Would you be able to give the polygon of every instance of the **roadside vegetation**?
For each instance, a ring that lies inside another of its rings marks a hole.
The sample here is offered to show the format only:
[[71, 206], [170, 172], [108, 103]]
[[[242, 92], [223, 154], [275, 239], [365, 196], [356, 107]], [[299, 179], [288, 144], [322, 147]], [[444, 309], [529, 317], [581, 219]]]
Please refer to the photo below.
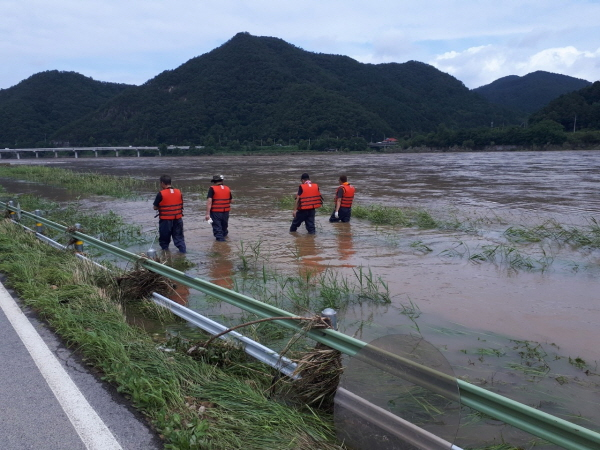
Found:
[[179, 352], [166, 352], [142, 330], [128, 325], [123, 310], [123, 302], [129, 301], [115, 294], [115, 281], [105, 270], [83, 264], [72, 255], [49, 247], [7, 220], [0, 223], [0, 270], [8, 275], [10, 284], [19, 294], [25, 304], [33, 309], [53, 327], [58, 334], [90, 364], [101, 370], [103, 379], [116, 385], [150, 421], [165, 441], [165, 448], [176, 449], [282, 448], [329, 449], [337, 448], [331, 422], [327, 415], [302, 405], [293, 406], [268, 397], [274, 374], [270, 369], [247, 360], [242, 352], [233, 348], [227, 350], [227, 358], [223, 358], [215, 365]]

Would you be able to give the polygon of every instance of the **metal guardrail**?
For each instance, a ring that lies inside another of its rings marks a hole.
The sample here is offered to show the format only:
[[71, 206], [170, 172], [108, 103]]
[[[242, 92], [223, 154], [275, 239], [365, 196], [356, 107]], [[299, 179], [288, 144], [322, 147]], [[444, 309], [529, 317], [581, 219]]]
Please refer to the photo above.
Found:
[[[289, 377], [294, 378], [298, 378], [294, 373], [297, 367], [296, 363], [257, 342], [234, 331], [229, 331], [226, 336], [221, 336], [222, 339], [232, 338], [242, 344], [246, 353], [258, 360], [278, 370]], [[157, 293], [153, 293], [153, 301], [157, 304], [167, 308], [176, 315], [215, 336], [225, 331], [229, 328], [221, 324], [171, 300]]]
[[[356, 415], [399, 438], [420, 448], [426, 448], [430, 450], [463, 450], [458, 447], [397, 416], [386, 411], [366, 400], [340, 387], [337, 392], [335, 399], [335, 404], [352, 411]], [[226, 335], [219, 336], [221, 340], [232, 338], [242, 344], [244, 351], [256, 359], [274, 368], [289, 377], [296, 380], [301, 377], [295, 373], [298, 366], [296, 363], [255, 341], [246, 337], [231, 329]], [[221, 334], [229, 328], [157, 293], [152, 293], [153, 301], [158, 305], [168, 309], [174, 314], [213, 335]], [[17, 220], [12, 221], [28, 231], [35, 234], [38, 239], [60, 250], [67, 250], [68, 247], [21, 223]], [[101, 268], [105, 270], [109, 269], [80, 253], [75, 253], [76, 257]], [[36, 227], [39, 231], [41, 223], [36, 222]], [[36, 215], [40, 213], [36, 210]]]
[[[409, 374], [411, 381], [429, 389], [440, 382], [456, 382], [459, 388], [461, 404], [467, 406], [529, 433], [565, 448], [575, 450], [600, 450], [600, 434], [479, 387], [459, 379], [454, 378], [393, 354], [384, 354], [386, 360], [390, 362], [379, 368], [405, 378]], [[74, 230], [69, 235], [114, 256], [119, 257], [192, 288], [245, 310], [262, 318], [277, 317], [293, 317], [291, 313], [206, 281], [189, 276], [179, 271], [144, 257], [132, 253]], [[369, 344], [331, 329], [319, 329], [306, 332], [307, 337], [351, 356], [360, 356], [361, 351]], [[19, 209], [21, 216], [40, 222], [50, 228], [64, 233], [68, 232], [67, 227]], [[279, 325], [300, 332], [305, 332], [302, 323], [291, 320], [275, 320]], [[0, 202], [5, 209], [16, 212], [17, 208]]]

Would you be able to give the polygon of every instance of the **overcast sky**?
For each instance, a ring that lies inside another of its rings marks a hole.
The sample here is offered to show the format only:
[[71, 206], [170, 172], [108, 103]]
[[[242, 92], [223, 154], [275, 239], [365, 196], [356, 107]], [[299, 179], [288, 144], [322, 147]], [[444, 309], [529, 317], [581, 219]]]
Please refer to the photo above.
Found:
[[0, 89], [8, 88], [36, 73], [47, 70], [74, 71], [98, 80], [140, 85], [165, 70], [174, 68], [221, 45], [239, 32], [248, 32], [254, 35], [278, 37], [307, 51], [348, 56], [364, 63], [403, 62], [415, 60], [430, 64], [458, 78], [469, 88], [475, 88], [507, 75], [524, 75], [539, 69], [594, 81], [600, 80], [600, 0], [368, 0], [217, 0], [0, 0]]

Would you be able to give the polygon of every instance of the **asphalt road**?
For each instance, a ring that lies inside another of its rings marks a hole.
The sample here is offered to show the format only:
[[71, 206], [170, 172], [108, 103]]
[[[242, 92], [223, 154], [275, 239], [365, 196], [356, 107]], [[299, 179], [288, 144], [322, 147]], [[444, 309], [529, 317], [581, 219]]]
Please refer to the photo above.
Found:
[[48, 327], [36, 319], [34, 314], [20, 305], [15, 295], [4, 287], [0, 275], [0, 449], [5, 450], [92, 450], [151, 450], [163, 448], [162, 442], [147, 424], [142, 416], [129, 406], [127, 400], [117, 392], [115, 388], [104, 383], [81, 362], [78, 356], [65, 347]]

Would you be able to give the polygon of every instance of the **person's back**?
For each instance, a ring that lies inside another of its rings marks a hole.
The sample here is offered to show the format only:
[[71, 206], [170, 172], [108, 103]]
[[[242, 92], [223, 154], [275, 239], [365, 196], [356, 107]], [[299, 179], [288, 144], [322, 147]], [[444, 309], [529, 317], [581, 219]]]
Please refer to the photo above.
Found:
[[306, 173], [301, 174], [301, 183], [295, 196], [295, 200], [293, 214], [293, 219], [290, 228], [290, 232], [296, 232], [298, 227], [304, 222], [307, 230], [309, 234], [315, 234], [316, 230], [315, 223], [315, 209], [322, 207], [322, 197], [317, 184], [311, 182], [309, 175]]
[[167, 251], [171, 240], [181, 253], [186, 253], [186, 247], [184, 238], [183, 223], [183, 211], [184, 205], [183, 196], [180, 190], [171, 186], [171, 177], [163, 174], [160, 178], [161, 191], [157, 194], [153, 206], [154, 210], [158, 210], [159, 222], [159, 244], [162, 250]]
[[355, 194], [355, 187], [349, 184], [346, 175], [341, 175], [339, 178], [339, 185], [336, 191], [334, 202], [334, 209], [329, 220], [331, 222], [349, 222], [351, 217], [351, 209]]
[[215, 175], [211, 180], [212, 186], [209, 188], [207, 196], [206, 213], [205, 217], [212, 227], [214, 236], [217, 241], [225, 241], [228, 234], [228, 225], [230, 206], [233, 199], [230, 188], [223, 184], [224, 180], [223, 175]]

